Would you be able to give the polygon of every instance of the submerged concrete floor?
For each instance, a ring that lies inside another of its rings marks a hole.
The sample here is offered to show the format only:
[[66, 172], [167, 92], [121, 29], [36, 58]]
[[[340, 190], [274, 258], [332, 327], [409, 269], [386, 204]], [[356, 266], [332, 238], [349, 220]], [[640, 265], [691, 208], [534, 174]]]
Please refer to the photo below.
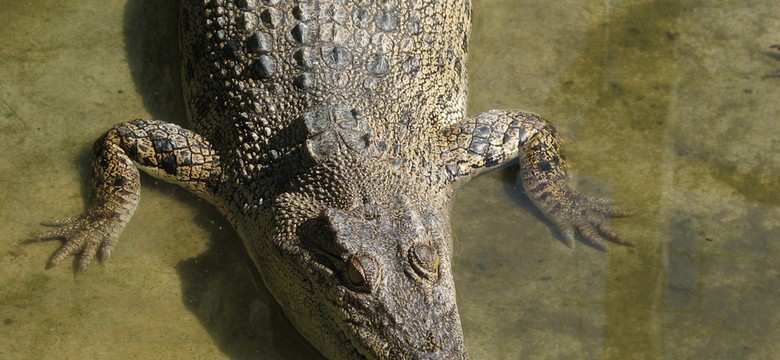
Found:
[[[515, 185], [516, 169], [510, 168], [479, 177], [459, 190], [452, 220], [457, 235], [455, 273], [467, 344], [473, 359], [773, 358], [780, 350], [780, 261], [774, 259], [780, 248], [780, 136], [778, 129], [780, 78], [771, 76], [780, 66], [780, 55], [767, 47], [780, 41], [780, 4], [775, 1], [559, 1], [498, 0], [474, 2], [469, 113], [495, 108], [522, 108], [543, 113], [552, 120], [567, 141], [566, 148], [580, 190], [620, 201], [622, 206], [639, 210], [636, 217], [614, 221], [618, 229], [639, 244], [635, 249], [615, 246], [606, 254], [581, 243], [569, 250]], [[0, 223], [3, 227], [0, 255], [0, 359], [163, 358], [305, 359], [318, 357], [294, 331], [266, 290], [255, 286], [247, 259], [232, 229], [216, 211], [177, 188], [144, 177], [143, 201], [109, 263], [74, 278], [67, 265], [44, 271], [45, 260], [57, 247], [57, 242], [26, 244], [21, 240], [41, 230], [40, 221], [79, 213], [88, 195], [89, 150], [92, 142], [113, 124], [135, 118], [155, 118], [185, 123], [175, 71], [175, 4], [161, 6], [133, 0], [125, 4], [90, 0], [0, 1]]]

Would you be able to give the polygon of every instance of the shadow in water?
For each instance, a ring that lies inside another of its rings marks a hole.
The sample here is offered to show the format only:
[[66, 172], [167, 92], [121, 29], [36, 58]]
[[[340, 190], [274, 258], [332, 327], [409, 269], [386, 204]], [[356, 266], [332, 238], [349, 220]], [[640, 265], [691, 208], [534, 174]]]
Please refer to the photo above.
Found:
[[[213, 219], [220, 219], [215, 226], [208, 226], [211, 230], [210, 248], [198, 257], [181, 261], [177, 267], [182, 282], [183, 302], [208, 331], [221, 351], [233, 359], [318, 359], [322, 358], [297, 332], [288, 321], [280, 307], [264, 286], [235, 231], [217, 231], [221, 227], [231, 227], [214, 208], [201, 205], [185, 191], [166, 185], [155, 185], [145, 177], [144, 186], [170, 187], [172, 195], [203, 209], [195, 220], [199, 224], [210, 224]], [[154, 118], [178, 124], [187, 127], [179, 69], [180, 59], [178, 41], [178, 1], [162, 2], [131, 0], [126, 5], [124, 31], [128, 64], [137, 90], [142, 97], [145, 105]]]

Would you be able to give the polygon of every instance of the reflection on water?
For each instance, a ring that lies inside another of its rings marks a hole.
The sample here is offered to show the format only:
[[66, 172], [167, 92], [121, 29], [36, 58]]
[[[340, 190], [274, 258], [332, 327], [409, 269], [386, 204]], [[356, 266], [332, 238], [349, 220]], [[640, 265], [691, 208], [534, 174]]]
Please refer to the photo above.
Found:
[[[640, 211], [634, 218], [615, 220], [615, 226], [639, 245], [635, 248], [614, 247], [606, 254], [581, 243], [569, 250], [516, 186], [513, 168], [487, 174], [459, 189], [452, 222], [457, 235], [455, 269], [460, 310], [472, 359], [557, 358], [771, 358], [778, 350], [780, 266], [771, 256], [779, 251], [780, 225], [780, 137], [776, 130], [779, 55], [768, 46], [780, 42], [780, 4], [770, 0], [726, 3], [671, 1], [547, 1], [474, 1], [469, 113], [495, 108], [522, 108], [546, 114], [562, 133], [579, 189], [618, 200], [620, 206]], [[144, 198], [110, 263], [74, 278], [65, 267], [44, 271], [43, 266], [56, 243], [24, 245], [19, 241], [38, 229], [39, 221], [71, 214], [82, 208], [90, 143], [113, 124], [137, 117], [182, 121], [170, 58], [174, 7], [133, 0], [126, 5], [87, 0], [72, 1], [50, 0], [35, 3], [3, 2], [0, 11], [0, 37], [0, 178], [0, 218], [7, 240], [0, 243], [0, 316], [0, 358], [120, 357], [159, 358], [317, 358], [298, 336], [266, 291], [255, 287], [239, 243], [220, 214], [175, 188], [144, 178]]]

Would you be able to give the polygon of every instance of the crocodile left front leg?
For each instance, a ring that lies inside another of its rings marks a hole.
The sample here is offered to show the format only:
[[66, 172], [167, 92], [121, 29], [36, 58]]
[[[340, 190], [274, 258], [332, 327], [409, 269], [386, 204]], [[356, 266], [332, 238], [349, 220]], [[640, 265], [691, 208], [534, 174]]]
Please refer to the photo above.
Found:
[[132, 216], [140, 199], [140, 169], [159, 179], [177, 184], [204, 199], [214, 203], [215, 186], [220, 182], [221, 170], [217, 154], [208, 142], [197, 134], [173, 124], [155, 120], [137, 120], [116, 125], [94, 144], [93, 179], [94, 192], [90, 204], [81, 215], [47, 224], [57, 229], [32, 237], [31, 240], [62, 238], [66, 242], [51, 256], [47, 267], [52, 267], [72, 255], [79, 255], [77, 271], [84, 271], [96, 255], [102, 263], [108, 259], [117, 243], [119, 235]]
[[630, 213], [610, 209], [608, 201], [585, 196], [571, 188], [565, 158], [561, 150], [562, 141], [553, 127], [537, 114], [515, 111], [495, 110], [479, 114], [449, 127], [445, 132], [447, 148], [442, 155], [447, 172], [453, 180], [474, 175], [482, 171], [502, 164], [516, 157], [520, 159], [522, 184], [528, 196], [560, 232], [568, 246], [573, 247], [577, 232], [594, 246], [606, 251], [608, 240], [625, 245], [634, 245], [607, 224], [607, 218], [626, 216]]

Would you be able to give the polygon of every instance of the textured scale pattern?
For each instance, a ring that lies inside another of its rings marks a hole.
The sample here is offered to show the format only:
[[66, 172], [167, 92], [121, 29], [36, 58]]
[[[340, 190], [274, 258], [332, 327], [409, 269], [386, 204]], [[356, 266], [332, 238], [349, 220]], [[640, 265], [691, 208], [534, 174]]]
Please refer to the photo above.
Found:
[[176, 183], [217, 206], [237, 230], [265, 283], [298, 331], [330, 359], [468, 359], [456, 303], [451, 267], [452, 241], [449, 212], [456, 185], [483, 171], [519, 159], [523, 186], [530, 199], [541, 209], [571, 247], [578, 236], [595, 247], [606, 250], [608, 241], [631, 244], [606, 224], [607, 217], [628, 215], [610, 208], [606, 201], [583, 196], [569, 186], [567, 167], [557, 132], [538, 114], [511, 110], [495, 110], [466, 118], [466, 63], [471, 4], [465, 0], [334, 0], [312, 1], [266, 0], [182, 0], [180, 37], [184, 96], [193, 131], [158, 120], [135, 120], [117, 125], [96, 142], [93, 169], [94, 197], [82, 215], [48, 224], [57, 228], [34, 238], [66, 240], [48, 261], [51, 267], [77, 254], [77, 271], [85, 270], [94, 257], [106, 262], [140, 200], [140, 169], [162, 180]]

